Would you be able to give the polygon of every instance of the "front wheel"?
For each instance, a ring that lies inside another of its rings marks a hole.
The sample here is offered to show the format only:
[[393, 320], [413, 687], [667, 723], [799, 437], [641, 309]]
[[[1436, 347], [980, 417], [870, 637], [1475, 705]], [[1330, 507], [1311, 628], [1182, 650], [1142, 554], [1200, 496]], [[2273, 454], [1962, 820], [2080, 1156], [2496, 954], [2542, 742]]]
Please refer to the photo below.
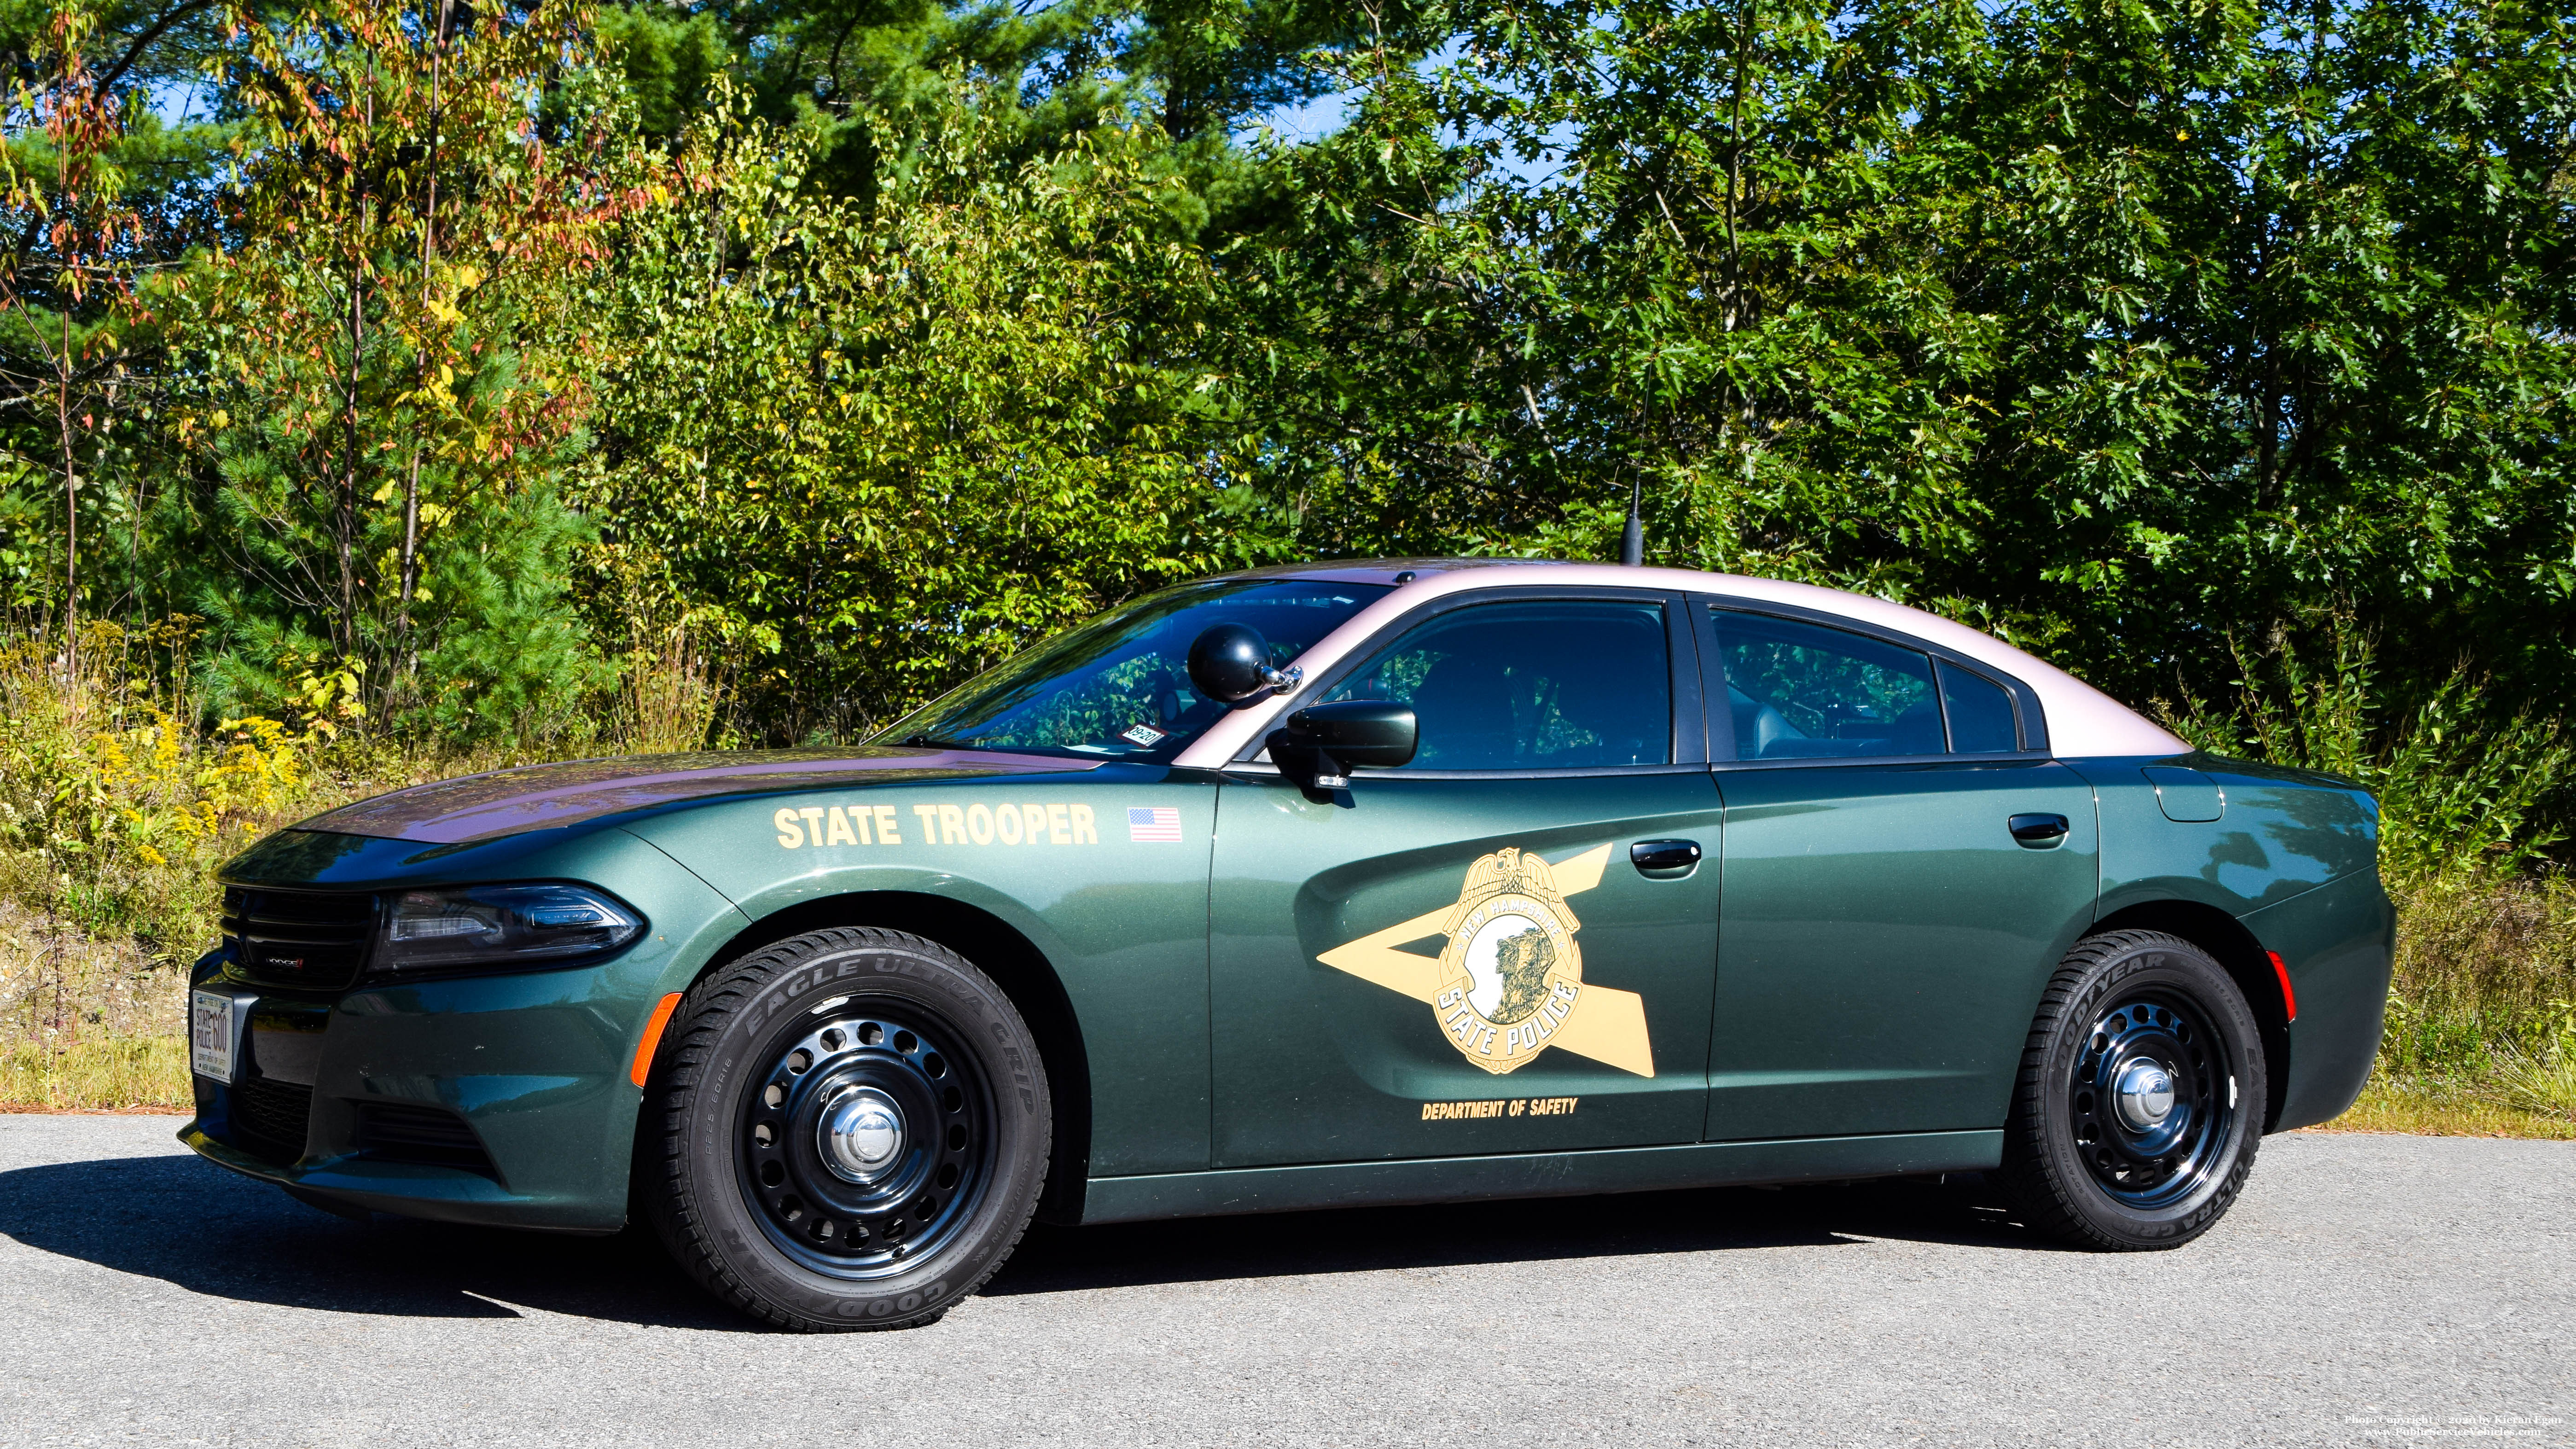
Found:
[[2033, 1227], [2082, 1246], [2116, 1250], [2171, 1248], [2195, 1239], [2223, 1216], [2239, 1194], [2256, 1154], [2267, 1096], [2266, 1069], [2255, 1019], [2232, 979], [2205, 951], [2178, 937], [2151, 931], [2121, 931], [2086, 939], [2070, 952], [2048, 987], [2024, 1053], [2006, 1134], [2001, 1182]]
[[780, 1326], [809, 1331], [908, 1327], [933, 1321], [996, 1272], [1025, 1231], [1043, 1186], [1051, 1139], [1051, 1103], [1035, 1040], [1006, 995], [974, 965], [936, 943], [893, 931], [845, 928], [813, 932], [765, 947], [707, 977], [687, 996], [647, 1093], [638, 1185], [643, 1207], [679, 1263], [719, 1298]]

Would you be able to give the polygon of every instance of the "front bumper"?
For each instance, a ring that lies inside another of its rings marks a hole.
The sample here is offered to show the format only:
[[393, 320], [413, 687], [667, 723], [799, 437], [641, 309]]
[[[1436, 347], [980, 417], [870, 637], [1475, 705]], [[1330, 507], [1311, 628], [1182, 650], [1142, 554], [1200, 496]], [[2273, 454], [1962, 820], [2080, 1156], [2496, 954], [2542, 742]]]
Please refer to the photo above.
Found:
[[212, 1136], [200, 1121], [192, 1121], [177, 1134], [180, 1141], [211, 1162], [254, 1179], [332, 1199], [348, 1205], [435, 1221], [589, 1234], [612, 1233], [624, 1223], [622, 1202], [615, 1221], [603, 1221], [593, 1205], [513, 1193], [491, 1177], [471, 1171], [425, 1164], [374, 1161], [357, 1154], [284, 1166]]
[[[642, 1094], [628, 1076], [643, 1029], [661, 996], [684, 988], [708, 959], [749, 922], [717, 892], [647, 842], [615, 831], [540, 831], [458, 851], [398, 841], [289, 832], [294, 848], [263, 855], [243, 883], [301, 891], [375, 891], [494, 878], [583, 880], [642, 908], [648, 932], [616, 957], [593, 965], [356, 987], [331, 994], [237, 987], [256, 995], [242, 1086], [195, 1078], [197, 1114], [179, 1140], [222, 1167], [337, 1203], [428, 1219], [576, 1232], [613, 1232], [625, 1222], [635, 1123]], [[201, 964], [196, 976], [234, 979], [221, 952]]]
[[[437, 1220], [577, 1231], [614, 1231], [625, 1219], [627, 1172], [640, 1093], [626, 1077], [638, 1037], [658, 993], [661, 970], [631, 955], [597, 967], [355, 990], [330, 1003], [274, 1003], [323, 1022], [320, 1049], [299, 1069], [311, 1083], [263, 1080], [234, 1087], [196, 1078], [197, 1116], [178, 1136], [194, 1150], [229, 1170], [366, 1208]], [[424, 1153], [385, 1141], [386, 1108], [451, 1123], [471, 1150]], [[281, 1128], [276, 1101], [301, 1102], [300, 1123]], [[256, 1064], [262, 1035], [254, 1029], [251, 1056]]]

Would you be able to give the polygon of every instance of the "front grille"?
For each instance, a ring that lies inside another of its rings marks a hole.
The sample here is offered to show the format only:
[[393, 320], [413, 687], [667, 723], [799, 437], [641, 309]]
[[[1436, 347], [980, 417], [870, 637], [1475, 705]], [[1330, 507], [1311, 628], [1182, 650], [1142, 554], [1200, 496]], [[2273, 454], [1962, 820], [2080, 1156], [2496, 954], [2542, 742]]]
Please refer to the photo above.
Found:
[[489, 1156], [470, 1125], [457, 1114], [441, 1108], [411, 1104], [360, 1102], [360, 1145], [370, 1156], [385, 1160], [458, 1167], [498, 1178]]
[[227, 886], [223, 896], [222, 930], [243, 978], [256, 984], [324, 991], [342, 990], [353, 984], [365, 963], [376, 932], [377, 900], [372, 894], [301, 892]]
[[232, 1088], [231, 1107], [237, 1145], [260, 1156], [290, 1163], [303, 1155], [312, 1100], [311, 1087], [251, 1075]]

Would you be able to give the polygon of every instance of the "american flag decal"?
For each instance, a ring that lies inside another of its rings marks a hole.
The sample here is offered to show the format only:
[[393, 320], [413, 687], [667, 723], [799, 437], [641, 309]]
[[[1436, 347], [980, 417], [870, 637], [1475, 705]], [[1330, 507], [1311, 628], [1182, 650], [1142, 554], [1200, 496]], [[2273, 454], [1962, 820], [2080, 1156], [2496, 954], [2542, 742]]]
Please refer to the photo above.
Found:
[[1131, 843], [1182, 843], [1182, 836], [1177, 807], [1130, 807], [1126, 812]]

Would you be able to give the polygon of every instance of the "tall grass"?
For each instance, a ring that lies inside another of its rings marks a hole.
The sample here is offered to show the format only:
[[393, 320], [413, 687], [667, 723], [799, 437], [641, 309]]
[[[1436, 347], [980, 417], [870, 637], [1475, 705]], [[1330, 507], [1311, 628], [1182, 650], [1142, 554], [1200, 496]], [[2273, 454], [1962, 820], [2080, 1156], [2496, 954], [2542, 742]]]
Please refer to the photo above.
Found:
[[629, 720], [628, 741], [638, 753], [666, 753], [696, 750], [704, 744], [716, 714], [721, 693], [703, 632], [692, 628], [684, 621], [637, 632], [626, 662], [622, 702]]
[[2546, 866], [2546, 851], [2566, 838], [2561, 824], [2576, 777], [2576, 747], [2559, 721], [2524, 711], [2501, 714], [2485, 696], [2481, 681], [2463, 669], [2443, 678], [2428, 696], [2409, 702], [2395, 696], [2378, 665], [2373, 640], [2343, 620], [2328, 620], [2323, 629], [2325, 662], [2304, 659], [2286, 631], [2277, 631], [2260, 651], [2230, 640], [2238, 675], [2233, 699], [2215, 703], [2185, 695], [2180, 706], [2158, 705], [2171, 727], [2196, 746], [2223, 755], [2328, 772], [2360, 782], [2380, 801], [2382, 875], [2399, 882], [2506, 881]]
[[2543, 1060], [2563, 1055], [2576, 1032], [2576, 904], [2576, 885], [2556, 873], [2532, 878], [2399, 880], [2393, 892], [2402, 921], [2381, 1060], [2401, 1073], [2476, 1073], [2500, 1050]]
[[54, 1048], [21, 1042], [0, 1044], [0, 1103], [51, 1110], [181, 1110], [190, 1102], [185, 1034], [158, 1035], [90, 1038]]
[[459, 750], [366, 737], [352, 675], [309, 666], [277, 716], [202, 719], [190, 691], [190, 621], [179, 618], [136, 630], [93, 621], [74, 652], [40, 632], [0, 628], [0, 931], [0, 1103], [67, 1105], [176, 1104], [186, 1096], [185, 1062], [171, 1051], [132, 1044], [181, 1038], [186, 967], [215, 941], [220, 898], [213, 871], [261, 835], [344, 802], [432, 779], [520, 762], [536, 752], [498, 747]]
[[331, 790], [315, 767], [325, 723], [296, 727], [264, 716], [222, 720], [202, 729], [187, 693], [185, 620], [132, 632], [101, 621], [87, 625], [76, 653], [42, 637], [0, 635], [0, 703], [10, 727], [0, 739], [0, 898], [53, 920], [130, 944], [146, 960], [165, 961], [208, 937], [215, 921], [209, 867]]

